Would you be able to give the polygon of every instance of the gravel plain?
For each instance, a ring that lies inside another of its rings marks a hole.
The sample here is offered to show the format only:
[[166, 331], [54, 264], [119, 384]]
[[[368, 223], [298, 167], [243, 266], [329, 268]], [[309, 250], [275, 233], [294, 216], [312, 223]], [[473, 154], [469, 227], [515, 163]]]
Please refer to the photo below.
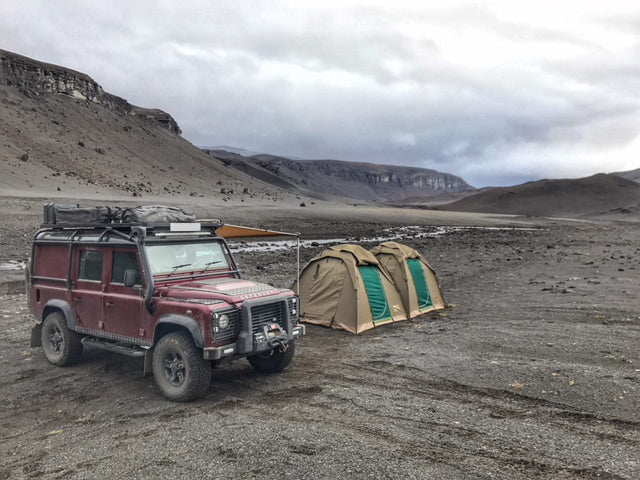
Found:
[[[350, 217], [342, 213], [257, 212], [243, 217], [248, 222], [268, 218], [271, 227], [302, 232], [303, 239], [338, 238], [366, 239], [388, 227], [390, 234], [407, 235], [403, 225], [419, 225], [420, 236], [407, 236], [405, 242], [423, 253], [438, 273], [448, 309], [356, 335], [309, 325], [289, 369], [277, 375], [257, 374], [244, 359], [217, 367], [207, 396], [190, 404], [173, 404], [162, 399], [151, 377], [143, 377], [141, 361], [87, 348], [79, 365], [62, 369], [47, 364], [41, 350], [28, 347], [32, 320], [23, 294], [0, 296], [0, 392], [0, 479], [47, 478], [226, 478], [563, 479], [640, 479], [640, 296], [640, 258], [635, 224], [554, 221], [534, 218], [441, 215], [412, 211], [357, 211]], [[40, 219], [40, 202], [25, 199], [5, 202], [1, 234], [2, 262], [25, 259], [30, 238]], [[237, 257], [247, 277], [286, 287], [295, 277], [295, 253], [289, 249], [270, 252], [238, 252]], [[304, 262], [326, 247], [310, 244], [301, 251]], [[435, 235], [442, 225], [463, 226]]]

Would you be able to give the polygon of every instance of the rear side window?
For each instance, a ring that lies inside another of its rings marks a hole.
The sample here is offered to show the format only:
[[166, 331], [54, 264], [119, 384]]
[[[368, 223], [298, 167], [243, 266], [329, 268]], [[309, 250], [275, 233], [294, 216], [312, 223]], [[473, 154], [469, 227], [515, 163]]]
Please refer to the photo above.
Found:
[[84, 250], [80, 252], [79, 269], [78, 277], [79, 279], [95, 281], [101, 281], [102, 277], [103, 257], [103, 252]]
[[124, 284], [124, 276], [126, 270], [134, 270], [138, 273], [137, 277], [136, 284], [140, 284], [140, 272], [136, 252], [122, 252], [114, 251], [113, 256], [111, 282], [113, 283]]

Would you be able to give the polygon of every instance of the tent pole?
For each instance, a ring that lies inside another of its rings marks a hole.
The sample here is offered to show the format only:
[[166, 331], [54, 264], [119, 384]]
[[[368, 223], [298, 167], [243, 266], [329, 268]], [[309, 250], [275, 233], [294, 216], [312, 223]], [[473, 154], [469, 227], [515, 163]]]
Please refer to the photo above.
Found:
[[300, 271], [300, 235], [298, 232], [297, 237], [297, 271], [296, 290], [296, 294], [299, 295], [299, 291]]

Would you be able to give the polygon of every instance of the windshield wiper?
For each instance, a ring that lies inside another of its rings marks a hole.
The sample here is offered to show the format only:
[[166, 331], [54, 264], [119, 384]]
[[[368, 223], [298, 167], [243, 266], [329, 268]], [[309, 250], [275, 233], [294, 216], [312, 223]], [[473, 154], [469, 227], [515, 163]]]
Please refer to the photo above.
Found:
[[214, 264], [221, 263], [222, 261], [220, 260], [216, 260], [218, 261], [207, 262], [209, 263], [204, 264], [204, 270], [205, 272], [208, 268], [210, 266]]
[[171, 267], [172, 268], [172, 272], [170, 273], [174, 273], [176, 269], [192, 265], [192, 263], [185, 263], [187, 264], [182, 264]]

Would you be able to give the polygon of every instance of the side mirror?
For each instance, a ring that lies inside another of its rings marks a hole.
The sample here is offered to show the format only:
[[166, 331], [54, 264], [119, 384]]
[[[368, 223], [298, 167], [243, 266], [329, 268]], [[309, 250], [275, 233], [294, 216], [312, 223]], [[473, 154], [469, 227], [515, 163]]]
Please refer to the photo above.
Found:
[[129, 288], [134, 287], [137, 283], [137, 282], [139, 275], [138, 271], [131, 269], [126, 269], [124, 275], [124, 285]]

